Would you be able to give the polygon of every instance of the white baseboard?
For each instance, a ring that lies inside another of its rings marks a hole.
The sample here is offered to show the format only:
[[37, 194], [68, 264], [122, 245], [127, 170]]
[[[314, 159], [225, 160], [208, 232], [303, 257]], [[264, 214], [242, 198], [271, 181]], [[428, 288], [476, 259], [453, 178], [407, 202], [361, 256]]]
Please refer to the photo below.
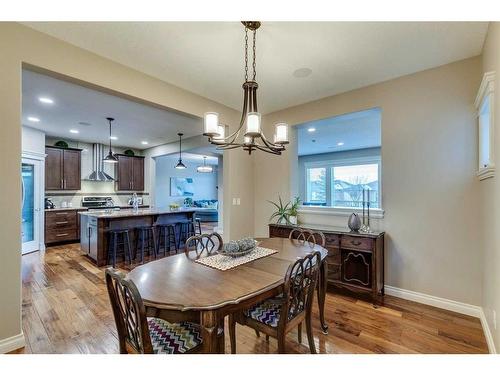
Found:
[[0, 353], [2, 354], [10, 352], [23, 347], [25, 346], [25, 340], [23, 332], [19, 333], [21, 334], [4, 339], [0, 340]]
[[493, 339], [482, 307], [434, 296], [390, 286], [384, 286], [385, 294], [397, 297], [432, 306], [459, 313], [470, 316], [476, 317], [480, 319], [490, 354], [496, 354], [496, 351]]
[[479, 316], [482, 325], [488, 347], [490, 354], [497, 354], [494, 341], [491, 332], [490, 328], [488, 323], [483, 309], [481, 307], [480, 318]]

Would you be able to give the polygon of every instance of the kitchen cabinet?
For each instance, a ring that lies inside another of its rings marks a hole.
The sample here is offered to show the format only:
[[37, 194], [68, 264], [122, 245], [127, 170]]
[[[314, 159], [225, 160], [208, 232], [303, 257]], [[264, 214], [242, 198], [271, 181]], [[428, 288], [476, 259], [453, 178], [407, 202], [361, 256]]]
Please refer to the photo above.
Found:
[[62, 148], [51, 146], [46, 146], [45, 173], [45, 190], [80, 190], [81, 186], [81, 149], [66, 148]]
[[51, 210], [49, 209], [45, 211], [45, 242], [47, 245], [53, 243], [71, 241], [78, 241], [80, 238], [80, 215], [77, 213], [86, 209], [73, 209], [69, 208], [67, 209], [59, 209]]
[[131, 156], [119, 154], [115, 156], [119, 159], [116, 165], [115, 174], [116, 181], [115, 186], [115, 190], [120, 191], [140, 191], [144, 190], [144, 157], [140, 156]]

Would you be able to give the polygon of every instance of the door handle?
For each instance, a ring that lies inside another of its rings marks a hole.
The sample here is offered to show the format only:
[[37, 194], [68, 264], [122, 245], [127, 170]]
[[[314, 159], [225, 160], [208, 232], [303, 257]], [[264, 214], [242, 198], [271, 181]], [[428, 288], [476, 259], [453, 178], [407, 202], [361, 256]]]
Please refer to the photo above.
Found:
[[358, 246], [362, 244], [362, 242], [358, 240], [359, 241], [353, 241], [355, 240], [351, 241], [352, 244], [356, 246]]
[[60, 234], [56, 234], [57, 238], [58, 237], [68, 236], [68, 233], [64, 233]]
[[62, 190], [63, 188], [64, 190], [64, 181], [61, 177], [61, 186], [60, 184]]
[[56, 222], [56, 225], [66, 224], [69, 222], [67, 221], [58, 221], [60, 222]]

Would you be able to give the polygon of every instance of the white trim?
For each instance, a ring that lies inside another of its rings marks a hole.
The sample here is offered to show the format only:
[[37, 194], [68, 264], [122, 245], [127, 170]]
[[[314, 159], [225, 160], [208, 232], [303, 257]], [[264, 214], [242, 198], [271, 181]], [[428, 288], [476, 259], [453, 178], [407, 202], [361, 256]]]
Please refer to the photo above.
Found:
[[482, 308], [479, 309], [481, 309], [479, 318], [480, 318], [481, 323], [486, 340], [490, 354], [497, 354], [494, 341], [486, 317]]
[[490, 178], [495, 176], [495, 168], [494, 164], [490, 164], [488, 167], [482, 168], [476, 174], [480, 181], [485, 179]]
[[17, 349], [25, 347], [25, 338], [23, 332], [19, 334], [5, 339], [0, 340], [0, 353], [3, 354], [8, 353]]
[[[339, 207], [317, 206], [300, 206], [298, 213], [303, 215], [306, 214], [322, 215], [339, 216], [345, 217], [349, 216], [353, 213], [362, 214], [362, 208], [343, 208]], [[370, 218], [380, 219], [384, 218], [385, 211], [382, 209], [370, 209]]]
[[22, 156], [23, 158], [27, 158], [39, 160], [44, 161], [46, 157], [46, 154], [32, 151], [22, 151]]
[[481, 106], [483, 99], [486, 95], [491, 93], [494, 92], [495, 71], [485, 72], [484, 74], [474, 104], [477, 109]]

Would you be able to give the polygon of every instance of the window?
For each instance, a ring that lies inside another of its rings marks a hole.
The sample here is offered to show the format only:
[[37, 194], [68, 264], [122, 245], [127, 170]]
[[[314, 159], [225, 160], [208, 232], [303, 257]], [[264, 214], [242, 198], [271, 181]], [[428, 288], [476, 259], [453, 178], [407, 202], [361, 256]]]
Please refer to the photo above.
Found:
[[478, 176], [480, 180], [495, 176], [494, 175], [495, 168], [494, 163], [493, 143], [494, 127], [493, 107], [494, 99], [494, 82], [495, 72], [489, 72], [484, 75], [479, 91], [477, 95], [475, 104], [477, 109], [478, 119], [478, 138], [479, 142], [478, 147]]
[[320, 167], [318, 168], [307, 168], [307, 197], [306, 201], [311, 205], [326, 205], [327, 202], [326, 197], [327, 193], [326, 184], [326, 167]]
[[362, 208], [363, 200], [363, 190], [366, 190], [364, 199], [368, 201], [368, 193], [371, 208], [379, 208], [379, 166], [377, 162], [371, 164], [357, 164], [332, 167], [332, 201], [334, 207], [349, 207]]

